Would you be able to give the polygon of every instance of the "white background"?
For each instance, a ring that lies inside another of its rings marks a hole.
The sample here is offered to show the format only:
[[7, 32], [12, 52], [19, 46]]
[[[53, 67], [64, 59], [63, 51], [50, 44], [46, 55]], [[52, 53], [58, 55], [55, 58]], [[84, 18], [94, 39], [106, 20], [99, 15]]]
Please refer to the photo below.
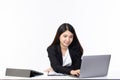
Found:
[[84, 55], [99, 54], [110, 54], [112, 55], [111, 60], [109, 71], [109, 73], [115, 72], [116, 74], [120, 73], [120, 57], [119, 59], [120, 53], [120, 40], [119, 36], [120, 32], [119, 30], [120, 24], [120, 1], [118, 0], [0, 0], [0, 69], [5, 68], [21, 68], [39, 70], [37, 71], [45, 70], [48, 66], [49, 68], [49, 61], [46, 50], [48, 46], [52, 43], [53, 40], [57, 30], [60, 25], [65, 22], [72, 24], [75, 29], [80, 42], [83, 47], [84, 51]]

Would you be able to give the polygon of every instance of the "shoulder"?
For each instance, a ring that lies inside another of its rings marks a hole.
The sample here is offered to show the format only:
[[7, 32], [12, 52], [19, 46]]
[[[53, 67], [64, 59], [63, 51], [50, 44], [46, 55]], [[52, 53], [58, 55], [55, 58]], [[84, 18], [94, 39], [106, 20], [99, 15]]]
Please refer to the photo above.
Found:
[[51, 50], [55, 50], [56, 45], [52, 45], [48, 47], [47, 50], [47, 51]]
[[79, 44], [77, 44], [69, 48], [71, 55], [73, 55], [82, 56], [83, 52], [82, 52]]
[[60, 46], [58, 45], [52, 45], [48, 47], [47, 50], [49, 52], [58, 52], [60, 50]]
[[80, 49], [80, 45], [79, 44], [75, 44], [75, 45], [69, 47], [69, 49], [75, 52], [77, 51], [77, 53]]
[[54, 55], [60, 55], [60, 49], [59, 45], [51, 45], [53, 46], [49, 46], [47, 49], [48, 54], [49, 56]]

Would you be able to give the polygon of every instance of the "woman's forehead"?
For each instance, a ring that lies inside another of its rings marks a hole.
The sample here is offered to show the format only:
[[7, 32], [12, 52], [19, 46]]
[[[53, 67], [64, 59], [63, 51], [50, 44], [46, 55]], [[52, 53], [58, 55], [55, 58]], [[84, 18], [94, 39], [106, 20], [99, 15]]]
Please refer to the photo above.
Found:
[[68, 30], [66, 30], [66, 31], [61, 34], [61, 35], [64, 34], [69, 35], [73, 35], [73, 33]]

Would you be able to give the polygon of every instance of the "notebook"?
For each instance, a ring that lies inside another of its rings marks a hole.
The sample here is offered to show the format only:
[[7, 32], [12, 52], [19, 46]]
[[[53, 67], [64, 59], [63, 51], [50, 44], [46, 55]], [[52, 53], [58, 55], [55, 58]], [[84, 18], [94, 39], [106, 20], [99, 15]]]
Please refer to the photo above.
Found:
[[54, 72], [56, 71], [50, 71], [49, 73], [48, 71], [48, 76], [65, 76], [65, 74]]
[[44, 75], [43, 74], [42, 72], [38, 72], [33, 70], [25, 69], [19, 69], [11, 68], [7, 68], [6, 71], [6, 76], [10, 76], [23, 77], [32, 77], [40, 75]]
[[89, 56], [83, 56], [82, 63], [81, 64], [80, 73], [79, 77], [82, 78], [98, 77], [106, 76], [108, 74], [108, 70], [110, 61], [111, 55], [91, 55]]

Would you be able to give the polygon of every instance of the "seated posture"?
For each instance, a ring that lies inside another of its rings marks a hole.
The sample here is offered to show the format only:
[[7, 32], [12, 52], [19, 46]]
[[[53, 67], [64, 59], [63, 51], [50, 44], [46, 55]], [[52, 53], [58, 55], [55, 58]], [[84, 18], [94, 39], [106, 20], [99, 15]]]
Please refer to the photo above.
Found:
[[47, 48], [49, 60], [50, 60], [51, 67], [46, 70], [46, 71], [50, 72], [48, 71], [55, 71], [57, 73], [67, 74], [70, 75], [79, 76], [80, 72], [81, 60], [81, 58], [83, 54], [83, 49], [78, 39], [75, 31], [73, 27], [71, 27], [73, 26], [67, 23], [65, 23], [61, 25], [60, 26], [57, 31], [56, 35], [52, 44]]

